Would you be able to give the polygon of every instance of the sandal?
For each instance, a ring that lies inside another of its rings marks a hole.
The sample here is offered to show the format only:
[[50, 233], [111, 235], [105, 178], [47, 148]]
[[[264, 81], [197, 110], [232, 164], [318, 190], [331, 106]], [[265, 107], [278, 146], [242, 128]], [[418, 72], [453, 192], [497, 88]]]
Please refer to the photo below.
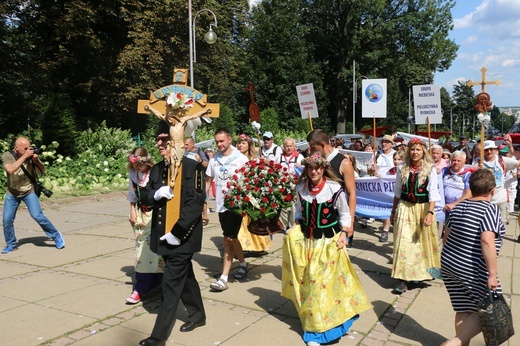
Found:
[[209, 219], [204, 217], [203, 216], [202, 221], [203, 226], [205, 226], [209, 224]]
[[237, 272], [234, 275], [235, 278], [240, 280], [241, 279], [245, 278], [248, 272], [248, 264], [246, 264], [246, 266], [239, 265]]
[[210, 284], [210, 288], [214, 290], [215, 291], [223, 291], [227, 289], [228, 287], [227, 283], [223, 280], [220, 278], [215, 282]]
[[407, 291], [407, 285], [405, 281], [402, 281], [394, 288], [393, 293], [399, 294], [403, 293]]

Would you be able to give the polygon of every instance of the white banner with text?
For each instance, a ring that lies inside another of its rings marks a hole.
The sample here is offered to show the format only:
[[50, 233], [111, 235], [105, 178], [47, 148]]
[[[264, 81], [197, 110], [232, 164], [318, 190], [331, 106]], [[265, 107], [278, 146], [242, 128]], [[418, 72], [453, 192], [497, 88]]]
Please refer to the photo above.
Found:
[[[361, 217], [365, 217], [379, 219], [389, 219], [393, 205], [395, 181], [396, 176], [389, 175], [380, 178], [374, 177], [367, 177], [359, 178], [355, 180], [357, 199], [356, 216]], [[444, 202], [442, 179], [438, 179], [438, 186], [442, 200], [437, 202], [435, 208], [437, 222], [444, 222], [445, 217], [443, 212]]]

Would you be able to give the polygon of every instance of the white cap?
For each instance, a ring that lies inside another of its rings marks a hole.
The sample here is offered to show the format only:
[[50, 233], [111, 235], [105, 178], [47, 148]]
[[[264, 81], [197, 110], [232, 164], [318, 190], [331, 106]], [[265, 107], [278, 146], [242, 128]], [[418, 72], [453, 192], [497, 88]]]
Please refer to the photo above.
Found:
[[484, 150], [489, 149], [497, 149], [498, 147], [496, 145], [495, 141], [491, 140], [486, 140], [484, 143]]

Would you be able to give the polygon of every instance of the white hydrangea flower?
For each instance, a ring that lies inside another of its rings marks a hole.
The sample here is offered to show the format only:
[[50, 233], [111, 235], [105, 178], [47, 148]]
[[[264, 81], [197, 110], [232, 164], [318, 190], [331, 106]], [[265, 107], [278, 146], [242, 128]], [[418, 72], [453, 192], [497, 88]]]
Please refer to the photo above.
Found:
[[484, 127], [488, 127], [490, 123], [490, 115], [487, 113], [479, 113], [477, 117], [479, 121]]
[[255, 121], [254, 120], [251, 124], [253, 128], [256, 132], [260, 133], [261, 124]]

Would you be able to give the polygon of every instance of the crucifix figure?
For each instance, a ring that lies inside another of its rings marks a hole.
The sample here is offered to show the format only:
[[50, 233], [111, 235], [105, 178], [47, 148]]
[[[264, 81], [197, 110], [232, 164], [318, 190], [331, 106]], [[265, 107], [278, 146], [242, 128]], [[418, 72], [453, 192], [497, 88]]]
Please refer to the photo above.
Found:
[[[186, 122], [211, 113], [211, 109], [205, 109], [191, 115], [186, 115], [186, 110], [183, 108], [173, 108], [176, 106], [169, 102], [167, 102], [166, 110], [166, 114], [163, 114], [149, 105], [145, 105], [145, 110], [155, 115], [160, 119], [168, 123], [169, 127], [170, 139], [168, 142], [167, 147], [170, 153], [170, 158], [169, 162], [171, 166], [171, 173], [169, 185], [172, 189], [175, 185], [175, 180], [181, 164], [181, 161], [185, 151], [184, 140], [184, 130], [186, 126]], [[170, 96], [168, 100], [170, 101]]]
[[481, 70], [482, 74], [482, 81], [476, 82], [468, 81], [467, 84], [469, 86], [474, 86], [481, 85], [481, 92], [477, 95], [476, 100], [477, 104], [473, 107], [477, 112], [482, 113], [492, 110], [493, 106], [489, 95], [485, 91], [485, 85], [500, 85], [500, 80], [490, 81], [486, 81], [486, 72], [487, 70], [484, 66]]

